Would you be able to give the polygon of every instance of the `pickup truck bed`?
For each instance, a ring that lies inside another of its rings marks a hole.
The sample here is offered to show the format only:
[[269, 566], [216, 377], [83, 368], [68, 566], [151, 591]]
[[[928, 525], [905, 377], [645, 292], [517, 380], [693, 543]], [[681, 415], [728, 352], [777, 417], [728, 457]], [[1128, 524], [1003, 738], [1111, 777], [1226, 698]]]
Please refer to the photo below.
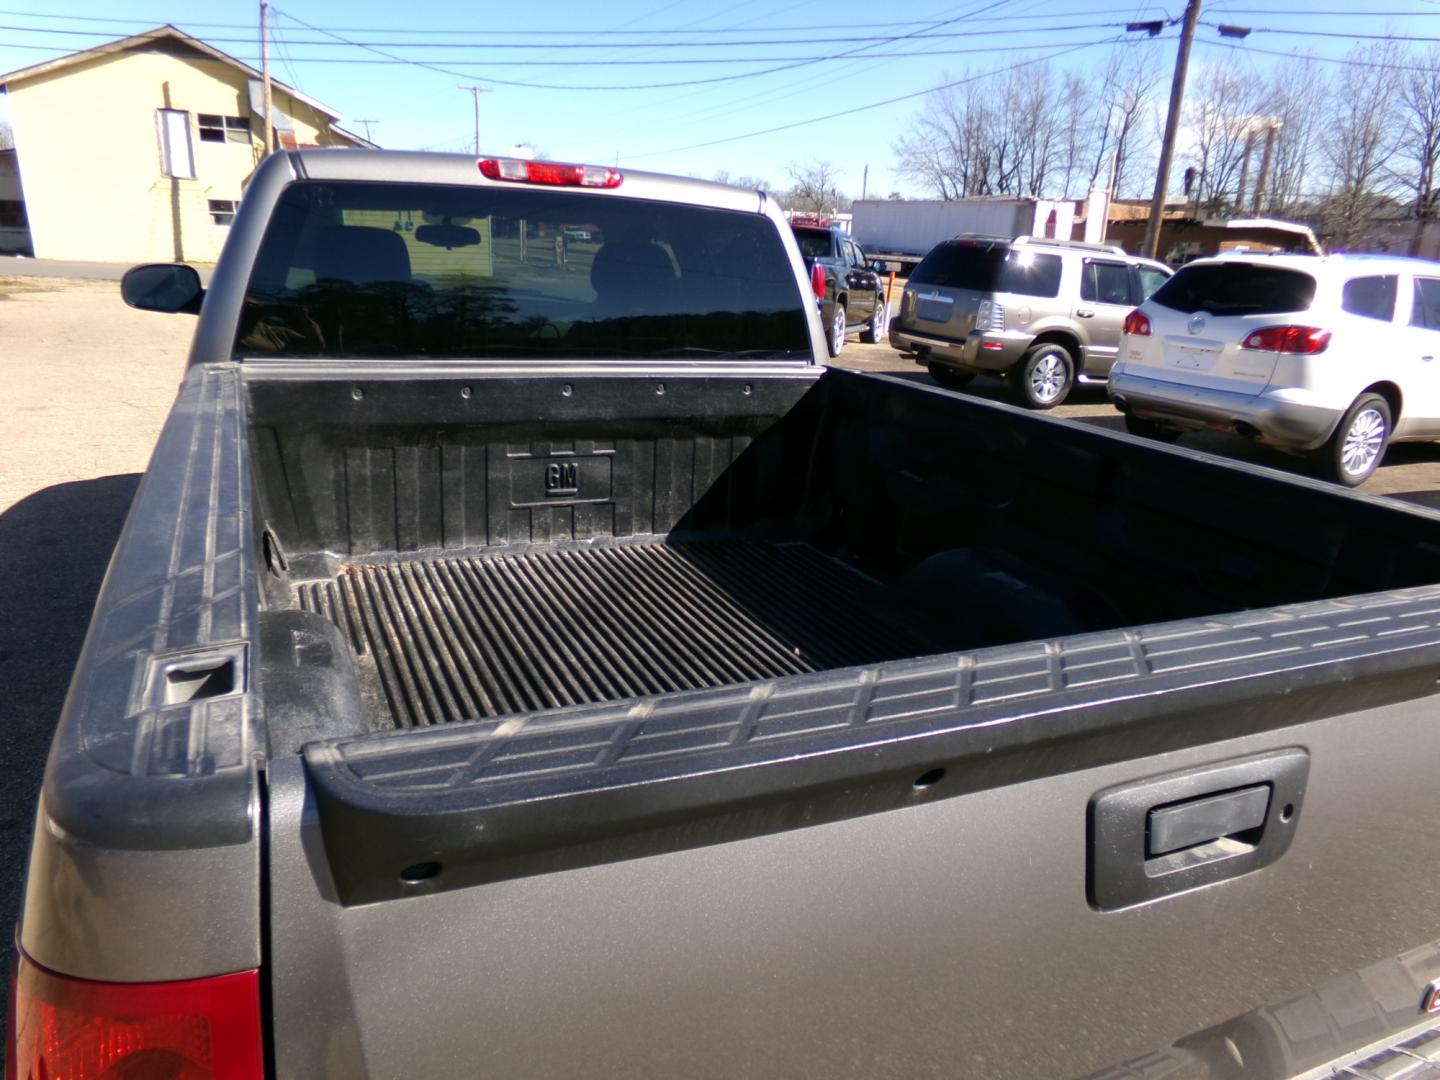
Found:
[[[459, 384], [248, 383], [261, 517], [268, 524], [266, 544], [289, 568], [267, 578], [274, 604], [320, 614], [340, 628], [353, 656], [369, 730], [427, 725], [716, 686], [1414, 584], [1440, 576], [1440, 546], [1417, 539], [1429, 522], [1366, 503], [1367, 529], [1313, 488], [1279, 496], [1269, 484], [1188, 485], [1183, 499], [1158, 473], [1183, 467], [1184, 458], [1148, 458], [1105, 437], [1042, 427], [1023, 433], [1003, 410], [972, 406], [964, 426], [953, 423], [957, 402], [918, 384], [833, 371], [820, 378], [613, 378], [578, 402], [557, 379]], [[410, 401], [450, 402], [450, 418], [421, 434], [402, 426]], [[607, 414], [613, 401], [650, 404], [623, 419]], [[287, 421], [288, 410], [333, 417], [327, 425]], [[563, 413], [537, 424], [522, 418], [550, 408]]]

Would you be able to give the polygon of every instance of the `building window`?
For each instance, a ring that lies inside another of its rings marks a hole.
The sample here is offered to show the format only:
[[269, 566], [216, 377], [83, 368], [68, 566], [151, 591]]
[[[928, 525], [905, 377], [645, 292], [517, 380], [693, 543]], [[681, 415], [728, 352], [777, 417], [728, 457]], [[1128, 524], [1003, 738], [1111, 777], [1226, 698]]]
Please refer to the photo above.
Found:
[[212, 142], [233, 142], [249, 144], [251, 140], [250, 122], [248, 118], [207, 114], [198, 114], [199, 137], [201, 141]]
[[183, 110], [159, 109], [157, 113], [162, 153], [162, 173], [167, 177], [192, 179], [196, 178], [189, 124], [189, 113]]
[[28, 223], [26, 217], [24, 203], [18, 200], [0, 200], [0, 228], [26, 228]]
[[213, 199], [208, 200], [209, 210], [215, 225], [230, 225], [233, 221], [235, 215], [236, 203], [232, 200], [220, 200]]

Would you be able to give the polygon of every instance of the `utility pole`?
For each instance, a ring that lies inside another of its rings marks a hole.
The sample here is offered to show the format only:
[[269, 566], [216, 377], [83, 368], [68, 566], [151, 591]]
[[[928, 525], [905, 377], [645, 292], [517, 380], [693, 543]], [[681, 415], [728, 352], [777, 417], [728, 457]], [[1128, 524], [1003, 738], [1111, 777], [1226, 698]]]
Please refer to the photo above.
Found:
[[862, 176], [862, 201], [867, 197], [868, 189], [868, 162], [864, 168]]
[[478, 158], [480, 151], [480, 117], [479, 94], [492, 91], [491, 89], [473, 85], [460, 85], [456, 88], [472, 93], [474, 100], [474, 153]]
[[1189, 56], [1201, 7], [1201, 0], [1189, 0], [1183, 19], [1183, 23], [1156, 180], [1145, 237], [1141, 254], [1152, 259], [1156, 257], [1164, 203], [1167, 192], [1176, 136], [1180, 121]]
[[274, 132], [272, 120], [272, 91], [268, 52], [268, 0], [260, 0], [260, 36], [263, 90], [263, 119], [265, 152], [267, 156], [274, 151]]

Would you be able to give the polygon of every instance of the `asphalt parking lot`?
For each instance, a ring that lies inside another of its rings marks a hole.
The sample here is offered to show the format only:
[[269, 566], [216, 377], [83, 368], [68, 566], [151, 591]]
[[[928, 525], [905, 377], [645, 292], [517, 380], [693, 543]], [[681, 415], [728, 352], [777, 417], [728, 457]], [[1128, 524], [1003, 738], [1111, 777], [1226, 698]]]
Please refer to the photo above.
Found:
[[[35, 799], [51, 735], [111, 552], [180, 378], [194, 323], [189, 317], [138, 313], [121, 304], [116, 283], [63, 277], [0, 277], [0, 339], [5, 342], [6, 376], [0, 392], [0, 576], [6, 599], [0, 623], [0, 757], [9, 767], [9, 781], [0, 787], [0, 928], [14, 924]], [[1440, 508], [1440, 443], [1395, 447], [1364, 491]], [[851, 338], [838, 364], [930, 381], [923, 369], [885, 344], [863, 345]], [[1206, 434], [1186, 437], [1180, 445], [1292, 471], [1302, 467], [1294, 460], [1234, 438]], [[1084, 387], [1054, 415], [1119, 431], [1122, 423], [1099, 387]], [[1004, 393], [998, 381], [978, 380], [965, 392], [998, 400]]]

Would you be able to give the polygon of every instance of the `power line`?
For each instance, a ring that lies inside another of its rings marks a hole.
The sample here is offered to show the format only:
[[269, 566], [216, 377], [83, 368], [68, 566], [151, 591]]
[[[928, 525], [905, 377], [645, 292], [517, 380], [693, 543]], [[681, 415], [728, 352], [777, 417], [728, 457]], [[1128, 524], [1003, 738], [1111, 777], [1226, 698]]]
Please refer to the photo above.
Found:
[[1404, 71], [1425, 72], [1433, 72], [1434, 68], [1427, 65], [1394, 64], [1341, 57], [1328, 57], [1310, 53], [1299, 54], [1209, 39], [1197, 38], [1195, 44], [1202, 46], [1254, 54], [1279, 57], [1291, 60], [1310, 60], [1342, 66], [1355, 66]]
[[272, 21], [269, 30], [277, 53], [280, 57], [293, 86], [304, 94], [303, 87], [291, 61], [290, 57], [280, 38], [278, 28], [274, 26]]
[[[724, 102], [711, 102], [667, 122], [684, 125], [694, 122], [708, 122], [740, 112], [746, 112], [765, 104], [790, 98], [793, 94], [793, 88], [803, 84], [807, 95], [846, 79], [857, 79], [861, 74], [884, 66], [897, 54], [892, 52], [873, 52], [866, 56], [850, 60], [819, 75], [807, 72], [799, 79], [789, 79], [778, 85], [772, 83], [764, 88]], [[695, 90], [688, 94], [653, 103], [668, 105], [682, 98], [705, 94], [706, 90]], [[989, 7], [962, 13], [955, 21], [969, 18], [1000, 5], [990, 5]], [[932, 21], [932, 29], [942, 23]], [[867, 50], [855, 50], [855, 56]]]
[[[659, 48], [694, 49], [720, 49], [753, 46], [780, 46], [810, 44], [851, 44], [858, 43], [889, 44], [902, 40], [951, 39], [1014, 34], [1013, 28], [932, 33], [899, 36], [891, 35], [859, 37], [802, 38], [712, 42], [608, 42], [602, 46], [586, 43], [530, 43], [414, 42], [287, 39], [289, 47], [310, 46], [328, 47], [505, 50], [629, 48], [651, 50]], [[63, 30], [0, 25], [2, 31], [74, 35], [109, 38], [109, 34], [98, 31]], [[779, 59], [809, 59], [811, 58], [770, 57], [734, 58], [725, 61], [691, 58], [668, 61], [613, 61], [617, 63], [764, 62]], [[1119, 28], [1125, 24], [1112, 22], [1099, 22], [1047, 27], [1046, 32], [1067, 32], [1079, 30]], [[254, 37], [206, 37], [208, 44], [251, 44]], [[593, 60], [554, 61], [551, 66], [600, 62]], [[543, 61], [525, 60], [513, 64], [539, 64]], [[306, 60], [319, 58], [301, 57]]]
[[[625, 90], [670, 88], [708, 83], [716, 83], [754, 77], [798, 66], [793, 64], [787, 64], [777, 67], [754, 72], [712, 77], [708, 79], [648, 84], [636, 84], [625, 86], [578, 86], [574, 84], [547, 84], [501, 79], [490, 76], [487, 81], [502, 85], [530, 88], [567, 90], [588, 89]], [[393, 61], [407, 64], [439, 73], [467, 78], [471, 77], [469, 73], [432, 63], [401, 57], [372, 46], [361, 46], [364, 50]], [[282, 13], [295, 22], [312, 30], [348, 43], [348, 39], [308, 23], [291, 15]]]
[[1356, 9], [1324, 11], [1307, 8], [1303, 10], [1266, 8], [1227, 8], [1223, 11], [1228, 15], [1246, 15], [1259, 14], [1296, 16], [1312, 19], [1317, 16], [1329, 18], [1334, 17], [1351, 17], [1371, 19], [1381, 17], [1413, 17], [1436, 18], [1440, 13], [1419, 11], [1361, 11]]
[[[637, 160], [710, 147], [775, 133], [856, 114], [924, 96], [939, 91], [981, 80], [1094, 47], [1124, 40], [1121, 35], [1096, 41], [1074, 45], [1040, 57], [1036, 57], [997, 69], [951, 81], [930, 88], [811, 118], [751, 132], [663, 150], [628, 156], [627, 160]], [[1154, 41], [1173, 40], [1173, 36], [1148, 39]]]
[[[796, 62], [789, 62], [756, 71], [698, 79], [646, 84], [604, 85], [551, 84], [502, 79], [487, 75], [487, 81], [501, 85], [540, 89], [573, 90], [621, 90], [664, 89], [738, 81], [802, 67], [819, 62], [850, 57], [867, 49], [920, 36], [920, 31], [895, 36], [889, 40], [861, 46], [832, 55]], [[470, 73], [432, 61], [422, 61], [396, 55], [373, 46], [358, 46], [391, 61], [462, 78], [472, 77]], [[1013, 0], [996, 0], [986, 6], [936, 24], [942, 26], [960, 22], [1004, 5]], [[311, 30], [350, 44], [355, 44], [333, 32], [308, 23], [276, 8], [277, 12]], [[463, 66], [476, 66], [473, 62], [448, 62]], [[321, 59], [307, 62], [326, 62]]]
[[[525, 29], [473, 28], [357, 27], [330, 27], [331, 31], [339, 33], [396, 33], [418, 35], [579, 36], [622, 34], [658, 35], [695, 32], [688, 28], [629, 29], [623, 28], [558, 30], [550, 28]], [[812, 32], [820, 30], [858, 30], [874, 28], [894, 30], [902, 27], [935, 25], [935, 19], [869, 23], [809, 24], [797, 26], [776, 26], [768, 28], [769, 32]], [[0, 9], [0, 15], [82, 22], [124, 24], [155, 27], [168, 21], [162, 18], [148, 19], [51, 14], [47, 12]], [[214, 23], [186, 20], [175, 25], [212, 29], [254, 30], [253, 24]], [[1091, 16], [1129, 14], [1136, 10], [1130, 6], [1092, 10], [1084, 13]], [[749, 26], [705, 28], [707, 34], [736, 33], [754, 33]], [[1027, 21], [1055, 18], [1053, 13], [1005, 16], [1008, 20]], [[1146, 3], [1145, 8], [1161, 6]]]
[[[1406, 42], [1422, 42], [1431, 43], [1440, 41], [1440, 37], [1432, 36], [1416, 36], [1381, 34], [1370, 34], [1341, 31], [1333, 31], [1255, 27], [1246, 27], [1250, 33], [1261, 34], [1261, 33], [1294, 36], [1341, 38], [1349, 40], [1372, 40]], [[1201, 22], [1205, 26], [1218, 29], [1219, 23]]]

